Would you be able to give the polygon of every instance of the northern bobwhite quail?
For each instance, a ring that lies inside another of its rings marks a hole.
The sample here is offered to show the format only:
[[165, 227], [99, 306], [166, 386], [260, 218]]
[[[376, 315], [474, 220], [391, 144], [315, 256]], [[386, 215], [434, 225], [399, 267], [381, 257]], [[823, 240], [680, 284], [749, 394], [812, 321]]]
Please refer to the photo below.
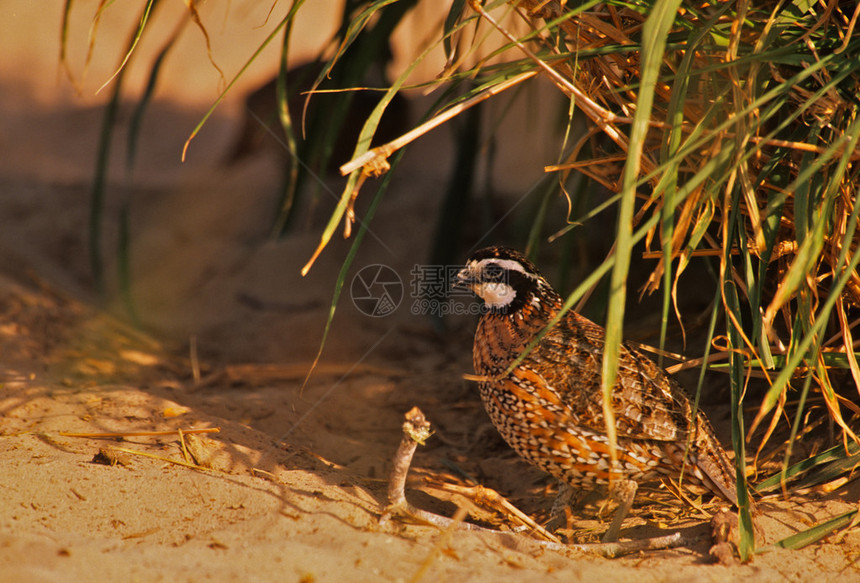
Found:
[[679, 385], [646, 356], [628, 346], [621, 346], [618, 377], [613, 390], [612, 405], [616, 419], [618, 460], [623, 477], [610, 479], [610, 459], [602, 404], [601, 374], [605, 329], [569, 310], [509, 375], [503, 373], [560, 310], [564, 301], [529, 260], [517, 251], [501, 247], [491, 247], [476, 252], [457, 276], [455, 286], [469, 288], [487, 304], [474, 336], [473, 360], [483, 404], [497, 429], [518, 454], [573, 489], [589, 489], [606, 484], [619, 507], [603, 541], [616, 541], [621, 524], [633, 501], [638, 483], [655, 481], [664, 476], [706, 488], [736, 506], [735, 471], [702, 411], [693, 414], [691, 402]]

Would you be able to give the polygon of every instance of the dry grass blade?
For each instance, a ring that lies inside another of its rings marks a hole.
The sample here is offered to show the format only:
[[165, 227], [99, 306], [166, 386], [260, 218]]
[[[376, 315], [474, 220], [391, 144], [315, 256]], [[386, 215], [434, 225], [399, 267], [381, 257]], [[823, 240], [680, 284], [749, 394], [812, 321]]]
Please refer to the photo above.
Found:
[[187, 0], [186, 5], [188, 9], [189, 16], [200, 31], [204, 38], [207, 56], [211, 65], [218, 73], [222, 84], [226, 84], [226, 80], [223, 71], [217, 64], [213, 56], [210, 38], [209, 34], [201, 18], [197, 8], [196, 0]]
[[160, 431], [126, 432], [58, 432], [57, 434], [64, 437], [86, 438], [93, 439], [120, 438], [135, 437], [153, 437], [186, 434], [186, 435], [197, 434], [201, 434], [220, 433], [220, 428], [214, 427], [212, 428], [188, 429], [183, 429]]
[[455, 105], [400, 137], [390, 142], [375, 148], [344, 164], [340, 168], [341, 174], [345, 176], [360, 168], [365, 167], [365, 172], [371, 175], [378, 175], [387, 170], [387, 159], [395, 152], [422, 136], [454, 118], [470, 108], [517, 85], [522, 82], [536, 76], [536, 72], [524, 73], [497, 85], [493, 86], [462, 103]]
[[[300, 271], [304, 277], [309, 272], [316, 260], [328, 244], [343, 215], [347, 215], [344, 237], [348, 238], [351, 232], [351, 224], [355, 221], [354, 214], [349, 214], [354, 206], [355, 200], [366, 178], [385, 174], [390, 168], [388, 160], [394, 153], [429, 131], [461, 114], [469, 108], [536, 75], [530, 72], [518, 76], [504, 83], [490, 88], [467, 101], [449, 109], [397, 139], [368, 151], [342, 166], [339, 171], [344, 175], [352, 175], [341, 197], [338, 205], [323, 233], [320, 242], [309, 260]], [[362, 170], [357, 176], [353, 174], [358, 168]]]
[[192, 462], [174, 459], [146, 452], [125, 448], [117, 447], [113, 447], [114, 450], [128, 454], [149, 458], [184, 467], [191, 469], [203, 471], [212, 471], [224, 473], [223, 471], [218, 469], [197, 464]]
[[561, 544], [561, 540], [541, 526], [496, 491], [481, 485], [469, 486], [433, 481], [433, 485], [445, 492], [452, 493], [464, 496], [481, 504], [489, 504], [505, 514], [507, 519], [521, 524], [531, 530], [537, 538]]

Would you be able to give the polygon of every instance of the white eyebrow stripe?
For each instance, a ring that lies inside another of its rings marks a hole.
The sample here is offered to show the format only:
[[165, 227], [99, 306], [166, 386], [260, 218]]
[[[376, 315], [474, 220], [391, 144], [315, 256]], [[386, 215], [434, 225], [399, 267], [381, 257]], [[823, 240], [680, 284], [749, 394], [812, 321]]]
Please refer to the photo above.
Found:
[[481, 260], [476, 267], [482, 268], [486, 265], [496, 265], [500, 268], [518, 272], [531, 278], [535, 278], [534, 274], [528, 273], [520, 262], [508, 259], [489, 258]]

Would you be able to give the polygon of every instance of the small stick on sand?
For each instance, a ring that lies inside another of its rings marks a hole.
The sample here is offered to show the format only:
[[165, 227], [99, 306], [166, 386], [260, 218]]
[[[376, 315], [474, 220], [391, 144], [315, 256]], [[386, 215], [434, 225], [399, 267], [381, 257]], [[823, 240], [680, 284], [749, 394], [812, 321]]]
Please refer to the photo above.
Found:
[[[444, 529], [453, 528], [507, 537], [518, 536], [513, 533], [490, 529], [442, 516], [414, 507], [406, 500], [405, 485], [411, 462], [418, 445], [423, 443], [431, 435], [430, 424], [418, 407], [413, 407], [405, 416], [402, 441], [394, 457], [388, 492], [388, 503], [380, 520], [383, 525], [394, 516], [405, 517]], [[608, 543], [582, 544], [564, 544], [550, 540], [532, 541], [546, 548], [554, 550], [564, 550], [571, 549], [596, 554], [604, 557], [611, 558], [642, 551], [672, 548], [680, 546], [685, 542], [679, 532], [670, 535], [638, 540]]]

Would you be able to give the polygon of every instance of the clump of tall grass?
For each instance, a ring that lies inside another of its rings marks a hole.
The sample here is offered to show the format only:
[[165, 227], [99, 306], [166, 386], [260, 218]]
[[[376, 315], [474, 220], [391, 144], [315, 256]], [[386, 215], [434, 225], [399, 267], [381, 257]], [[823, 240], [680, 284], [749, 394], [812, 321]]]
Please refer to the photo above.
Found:
[[[611, 278], [603, 388], [607, 395], [616, 375], [615, 357], [621, 340], [627, 278], [633, 246], [642, 240], [660, 258], [644, 291], [664, 291], [662, 342], [672, 310], [678, 314], [677, 281], [697, 256], [715, 256], [718, 262], [709, 345], [705, 347], [705, 360], [727, 357], [731, 386], [733, 441], [737, 456], [744, 557], [753, 550], [751, 521], [747, 504], [744, 405], [757, 407], [749, 432], [761, 430], [760, 452], [783, 418], [790, 395], [794, 402], [782, 476], [784, 489], [793, 441], [802, 431], [810, 393], [815, 392], [844, 436], [842, 472], [855, 463], [848, 441], [858, 439], [848, 419], [859, 411], [860, 374], [853, 335], [858, 319], [857, 191], [860, 154], [860, 36], [854, 34], [860, 8], [851, 2], [795, 3], [614, 2], [609, 3], [524, 0], [520, 2], [455, 2], [446, 22], [443, 40], [452, 63], [457, 56], [452, 47], [476, 51], [481, 29], [495, 33], [503, 42], [465, 73], [479, 80], [468, 99], [487, 97], [538, 74], [548, 77], [590, 123], [585, 135], [573, 137], [561, 160], [547, 169], [559, 173], [562, 190], [566, 172], [579, 171], [607, 188], [618, 215], [613, 254], [570, 297], [571, 306], [599, 276]], [[763, 377], [769, 387], [759, 403], [743, 399], [751, 376]], [[379, 167], [386, 150], [363, 157]], [[725, 331], [714, 330], [716, 321], [724, 321]], [[353, 183], [343, 194], [354, 199]]]

